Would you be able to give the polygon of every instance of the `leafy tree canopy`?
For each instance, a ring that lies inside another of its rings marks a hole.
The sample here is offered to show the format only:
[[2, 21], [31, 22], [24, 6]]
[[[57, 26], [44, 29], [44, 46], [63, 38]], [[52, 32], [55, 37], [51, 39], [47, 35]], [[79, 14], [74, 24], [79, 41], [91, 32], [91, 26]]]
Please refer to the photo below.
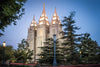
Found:
[[29, 45], [27, 41], [24, 39], [21, 41], [22, 42], [18, 44], [18, 48], [19, 49], [15, 50], [14, 55], [16, 59], [16, 62], [24, 62], [24, 63], [28, 61], [29, 62], [32, 60], [33, 50], [31, 50], [29, 49]]
[[[10, 26], [12, 22], [14, 25], [16, 25], [16, 20], [20, 19], [23, 14], [24, 14], [24, 10], [23, 6], [26, 1], [27, 0], [0, 0], [0, 30], [4, 32], [5, 26], [6, 28], [9, 24]], [[0, 36], [4, 34], [0, 32]]]
[[[10, 60], [11, 59], [13, 55], [13, 51], [14, 51], [12, 46], [6, 46], [5, 49], [5, 61], [8, 60]], [[4, 60], [3, 59], [3, 47], [4, 46], [0, 45], [0, 61]]]

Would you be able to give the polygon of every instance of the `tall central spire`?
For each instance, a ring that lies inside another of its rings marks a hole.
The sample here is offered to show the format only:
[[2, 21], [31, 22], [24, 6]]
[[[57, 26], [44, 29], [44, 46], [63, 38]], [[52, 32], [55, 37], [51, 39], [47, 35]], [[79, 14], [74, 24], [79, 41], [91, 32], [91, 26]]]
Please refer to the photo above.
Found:
[[53, 13], [57, 15], [56, 8], [55, 9], [55, 13]]
[[39, 22], [40, 26], [41, 24], [45, 24], [49, 25], [48, 17], [46, 16], [45, 7], [45, 3], [43, 4], [43, 8], [42, 15], [40, 17]]
[[42, 14], [46, 14], [45, 9], [45, 2], [43, 5], [43, 10]]

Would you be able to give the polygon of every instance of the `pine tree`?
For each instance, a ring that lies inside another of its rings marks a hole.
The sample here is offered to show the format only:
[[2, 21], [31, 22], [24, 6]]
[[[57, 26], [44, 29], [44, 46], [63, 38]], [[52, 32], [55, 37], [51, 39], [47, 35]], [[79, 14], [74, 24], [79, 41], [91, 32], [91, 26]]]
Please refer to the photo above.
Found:
[[64, 56], [64, 58], [68, 60], [67, 61], [74, 64], [76, 60], [78, 63], [79, 57], [79, 55], [77, 47], [79, 44], [79, 36], [81, 36], [81, 34], [76, 34], [76, 30], [77, 30], [81, 29], [76, 26], [75, 25], [75, 21], [73, 20], [74, 12], [70, 12], [72, 13], [67, 17], [64, 17], [63, 21], [62, 22], [63, 32], [61, 32], [65, 35], [61, 38], [65, 41], [62, 43], [63, 49], [62, 49]]
[[81, 57], [82, 63], [86, 64], [91, 63], [98, 63], [96, 59], [96, 57], [98, 54], [99, 52], [100, 54], [99, 50], [100, 52], [100, 50], [96, 41], [93, 41], [89, 36], [91, 35], [87, 33], [86, 32], [82, 38], [81, 43], [82, 44], [78, 47], [80, 48], [79, 52], [81, 52]]
[[[39, 61], [41, 64], [45, 64], [52, 65], [53, 64], [54, 54], [54, 43], [52, 38], [48, 38], [48, 40], [47, 38], [45, 43], [44, 41], [44, 46], [39, 48], [43, 49], [42, 50], [42, 51], [39, 55], [41, 58], [40, 57]], [[61, 64], [62, 62], [63, 57], [61, 52], [60, 49], [58, 39], [56, 42], [56, 60], [58, 64]]]

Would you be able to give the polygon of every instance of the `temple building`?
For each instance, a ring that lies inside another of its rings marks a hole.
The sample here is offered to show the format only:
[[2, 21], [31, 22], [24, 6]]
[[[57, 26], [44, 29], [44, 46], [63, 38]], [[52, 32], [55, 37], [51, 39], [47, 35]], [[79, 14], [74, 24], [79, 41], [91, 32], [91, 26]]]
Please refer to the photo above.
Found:
[[51, 21], [50, 23], [46, 14], [45, 7], [45, 5], [44, 5], [42, 13], [42, 15], [41, 15], [39, 20], [38, 23], [35, 21], [35, 16], [33, 19], [28, 30], [27, 42], [29, 43], [29, 49], [33, 50], [33, 55], [34, 53], [33, 57], [33, 61], [37, 61], [35, 60], [40, 58], [39, 57], [38, 54], [41, 53], [41, 49], [37, 47], [39, 47], [44, 46], [44, 42], [45, 42], [47, 38], [53, 38], [53, 35], [56, 34], [56, 37], [57, 39], [62, 37], [62, 34], [59, 33], [63, 30], [62, 29], [59, 17], [58, 16], [56, 11], [56, 7], [55, 10], [55, 11], [51, 20]]

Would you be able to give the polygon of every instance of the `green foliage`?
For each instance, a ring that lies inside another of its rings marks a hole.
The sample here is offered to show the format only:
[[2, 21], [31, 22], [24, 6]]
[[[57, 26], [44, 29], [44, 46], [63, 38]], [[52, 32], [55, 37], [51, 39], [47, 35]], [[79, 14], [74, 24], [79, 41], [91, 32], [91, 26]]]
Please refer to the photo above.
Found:
[[95, 59], [99, 57], [100, 57], [100, 56], [97, 55], [100, 53], [100, 48], [98, 46], [97, 42], [92, 40], [89, 36], [91, 35], [87, 33], [86, 32], [82, 38], [81, 43], [79, 47], [80, 50], [78, 51], [81, 52], [82, 58], [81, 56], [81, 60], [82, 62], [80, 63], [88, 64], [93, 63], [91, 64], [97, 63], [99, 62]]
[[71, 13], [68, 17], [64, 17], [64, 19], [62, 23], [62, 25], [64, 29], [64, 31], [62, 33], [66, 36], [64, 36], [61, 38], [65, 41], [62, 43], [63, 49], [62, 49], [64, 56], [64, 58], [66, 58], [68, 63], [75, 64], [79, 63], [86, 64], [90, 64], [99, 63], [100, 61], [97, 59], [100, 58], [99, 53], [100, 55], [100, 48], [97, 43], [97, 42], [92, 40], [89, 36], [91, 35], [87, 33], [85, 33], [82, 37], [82, 34], [76, 34], [76, 30], [79, 30], [79, 28], [75, 26], [75, 21], [73, 19], [74, 13]]
[[[13, 55], [13, 47], [11, 46], [6, 46], [5, 49], [5, 61], [11, 59]], [[4, 46], [0, 45], [0, 61], [4, 60], [3, 59], [3, 47]]]
[[[41, 64], [45, 64], [52, 65], [54, 56], [54, 43], [52, 38], [48, 38], [48, 40], [47, 38], [45, 43], [44, 41], [44, 46], [42, 47], [38, 47], [42, 49], [42, 51], [39, 55], [40, 57], [39, 61]], [[63, 56], [61, 52], [58, 40], [56, 42], [56, 60], [58, 64], [60, 64], [64, 61], [61, 60], [63, 60]]]
[[19, 42], [18, 49], [14, 51], [14, 55], [16, 58], [16, 62], [24, 62], [24, 63], [28, 61], [28, 62], [32, 60], [33, 50], [31, 50], [29, 49], [29, 45], [25, 39], [24, 38], [21, 42], [20, 44]]
[[[11, 25], [12, 22], [14, 25], [16, 25], [16, 20], [20, 19], [23, 14], [24, 14], [24, 10], [23, 6], [26, 1], [27, 0], [0, 0], [0, 30], [3, 31], [4, 31], [5, 27], [8, 27], [6, 26]], [[3, 35], [0, 31], [0, 36]]]
[[74, 64], [73, 61], [77, 61], [78, 63], [79, 59], [79, 55], [77, 47], [79, 44], [80, 40], [79, 36], [81, 36], [81, 34], [76, 34], [76, 30], [77, 30], [81, 29], [76, 26], [75, 25], [75, 21], [73, 20], [74, 12], [72, 12], [68, 17], [64, 17], [63, 21], [62, 22], [63, 32], [61, 32], [65, 35], [61, 38], [65, 41], [62, 43], [63, 49], [62, 49], [64, 56], [64, 58], [68, 60], [67, 61], [73, 64]]

